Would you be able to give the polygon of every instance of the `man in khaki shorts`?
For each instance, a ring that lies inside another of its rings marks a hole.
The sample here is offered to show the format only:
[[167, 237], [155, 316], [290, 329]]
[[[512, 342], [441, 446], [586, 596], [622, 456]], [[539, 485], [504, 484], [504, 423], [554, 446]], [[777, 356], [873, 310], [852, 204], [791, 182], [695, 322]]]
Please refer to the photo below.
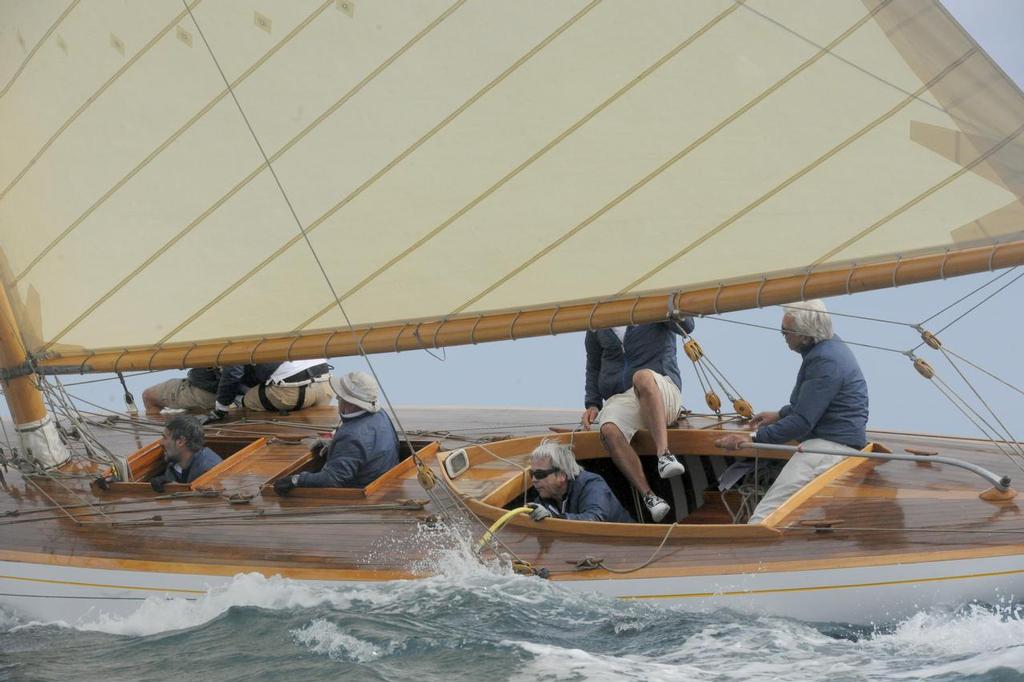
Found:
[[237, 399], [245, 409], [259, 411], [292, 411], [330, 402], [333, 396], [328, 386], [330, 367], [324, 359], [228, 366], [223, 368], [200, 368], [190, 370], [185, 379], [172, 379], [144, 390], [143, 399], [147, 413], [159, 413], [162, 408], [182, 409], [209, 412], [201, 421], [207, 423], [223, 419]]
[[641, 495], [653, 521], [658, 522], [669, 512], [670, 506], [651, 490], [639, 459], [630, 442], [636, 431], [644, 428], [650, 432], [656, 447], [659, 474], [663, 479], [683, 475], [685, 468], [668, 450], [667, 426], [677, 419], [682, 405], [680, 376], [676, 356], [676, 337], [684, 331], [689, 334], [695, 326], [691, 318], [586, 332], [585, 342], [587, 355], [585, 410], [581, 422], [588, 431], [593, 422], [599, 425], [602, 441], [620, 471]]
[[180, 409], [205, 412], [214, 409], [220, 377], [220, 370], [213, 368], [196, 368], [189, 370], [185, 379], [172, 379], [145, 389], [142, 396], [146, 413], [157, 414], [164, 408]]
[[257, 411], [294, 411], [330, 402], [333, 396], [328, 384], [330, 367], [324, 358], [311, 360], [226, 366], [222, 369], [213, 409], [206, 418], [206, 423], [222, 420], [226, 416], [231, 406], [240, 396], [242, 408]]

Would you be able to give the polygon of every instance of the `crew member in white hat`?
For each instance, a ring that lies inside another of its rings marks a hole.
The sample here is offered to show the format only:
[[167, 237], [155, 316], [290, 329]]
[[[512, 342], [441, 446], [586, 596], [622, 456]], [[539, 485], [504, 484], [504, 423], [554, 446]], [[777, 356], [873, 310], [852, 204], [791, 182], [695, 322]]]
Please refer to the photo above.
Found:
[[330, 385], [338, 398], [338, 411], [343, 423], [336, 429], [333, 439], [325, 447], [327, 453], [322, 469], [317, 472], [305, 472], [277, 480], [274, 484], [275, 491], [283, 496], [296, 487], [364, 487], [398, 463], [398, 437], [389, 416], [381, 408], [378, 386], [372, 376], [364, 372], [353, 372], [340, 376], [331, 376]]

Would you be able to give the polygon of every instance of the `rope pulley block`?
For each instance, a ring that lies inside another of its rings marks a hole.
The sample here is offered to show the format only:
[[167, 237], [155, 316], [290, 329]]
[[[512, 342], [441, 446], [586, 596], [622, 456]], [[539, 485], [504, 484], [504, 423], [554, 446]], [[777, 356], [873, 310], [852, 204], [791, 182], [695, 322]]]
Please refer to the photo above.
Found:
[[703, 349], [695, 339], [691, 338], [683, 343], [683, 350], [691, 361], [695, 363], [699, 362], [703, 355]]
[[423, 462], [417, 462], [417, 479], [422, 488], [427, 491], [432, 490], [436, 483], [436, 476]]
[[915, 358], [913, 361], [913, 365], [917, 372], [927, 379], [933, 379], [935, 372], [931, 365], [921, 358]]
[[749, 402], [741, 398], [736, 398], [732, 403], [735, 412], [745, 419], [751, 419], [754, 413], [753, 409]]
[[705, 394], [705, 401], [709, 408], [715, 413], [720, 414], [721, 410], [721, 401], [718, 395], [713, 391], [707, 391]]
[[923, 342], [931, 348], [938, 351], [941, 348], [942, 344], [938, 337], [929, 331], [921, 329], [920, 334]]

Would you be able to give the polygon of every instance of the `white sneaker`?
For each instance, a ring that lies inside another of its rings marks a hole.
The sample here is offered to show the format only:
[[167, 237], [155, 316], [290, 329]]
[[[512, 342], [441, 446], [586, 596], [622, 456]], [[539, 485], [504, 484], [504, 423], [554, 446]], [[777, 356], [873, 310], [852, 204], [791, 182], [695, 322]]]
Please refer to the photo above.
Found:
[[659, 455], [657, 467], [660, 477], [664, 479], [682, 475], [685, 471], [684, 465], [678, 461], [674, 455], [670, 454]]
[[643, 498], [645, 506], [647, 507], [652, 518], [655, 523], [659, 522], [667, 515], [670, 510], [670, 505], [652, 491], [647, 494]]

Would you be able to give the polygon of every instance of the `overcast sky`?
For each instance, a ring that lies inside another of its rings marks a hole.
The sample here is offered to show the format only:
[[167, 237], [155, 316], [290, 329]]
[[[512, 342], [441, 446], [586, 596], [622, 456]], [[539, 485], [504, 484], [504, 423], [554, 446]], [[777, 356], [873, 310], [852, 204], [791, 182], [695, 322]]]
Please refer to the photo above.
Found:
[[[568, 335], [447, 349], [441, 361], [422, 351], [373, 356], [372, 362], [395, 405], [468, 405], [582, 408], [584, 369], [583, 334]], [[779, 333], [747, 327], [734, 322], [762, 324], [777, 330], [781, 311], [776, 308], [727, 315], [726, 320], [700, 319], [695, 334], [713, 360], [756, 409], [775, 409], [787, 400], [800, 358], [787, 350]], [[854, 349], [868, 380], [871, 399], [871, 427], [975, 435], [978, 430], [912, 369], [909, 359], [896, 353], [858, 347]], [[1019, 353], [1022, 281], [1013, 285], [942, 334], [946, 346], [1016, 386], [1024, 386], [1024, 371]], [[945, 0], [950, 11], [1018, 84], [1024, 83], [1024, 45], [1019, 32], [1024, 23], [1024, 3], [1020, 0]], [[934, 283], [827, 300], [831, 311], [916, 323], [994, 277], [987, 274]], [[909, 328], [836, 317], [835, 328], [846, 340], [904, 350], [917, 344], [917, 334]], [[968, 375], [1017, 438], [1024, 437], [1024, 397], [971, 369]], [[75, 387], [69, 390], [92, 401], [123, 410], [122, 392], [116, 381]], [[685, 405], [696, 411], [704, 410], [703, 399], [689, 362], [682, 356]], [[182, 375], [174, 372], [128, 379], [141, 405], [141, 389], [156, 380]], [[932, 353], [921, 352], [946, 379], [955, 384], [956, 372]], [[362, 358], [333, 359], [337, 371], [367, 368]], [[935, 330], [967, 308], [961, 307], [929, 325]], [[989, 289], [1010, 281], [1018, 273], [1011, 273]], [[95, 377], [67, 377], [68, 383]], [[957, 382], [957, 388], [966, 396], [970, 390]]]

